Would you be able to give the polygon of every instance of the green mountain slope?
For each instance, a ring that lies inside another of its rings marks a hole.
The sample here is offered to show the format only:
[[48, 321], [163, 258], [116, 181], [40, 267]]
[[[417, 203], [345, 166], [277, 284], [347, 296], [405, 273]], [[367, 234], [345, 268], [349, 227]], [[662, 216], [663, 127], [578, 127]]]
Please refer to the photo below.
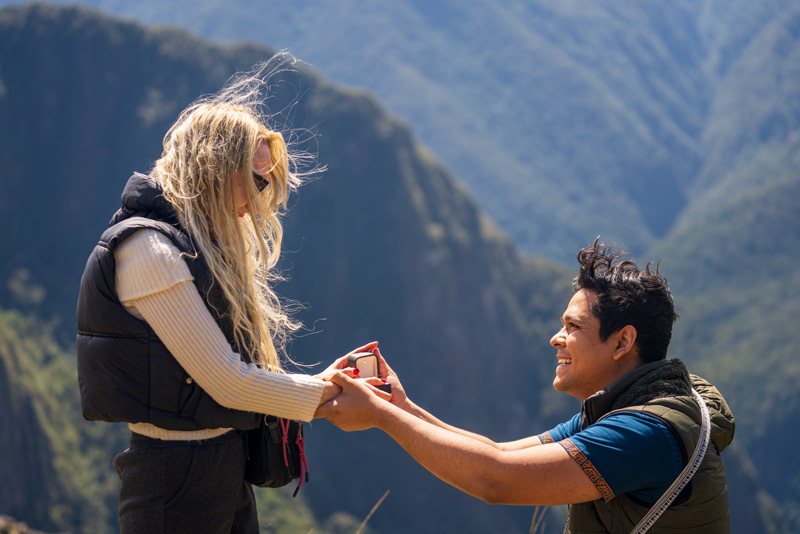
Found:
[[79, 533], [106, 532], [117, 520], [112, 517], [115, 498], [108, 490], [113, 487], [108, 452], [96, 444], [97, 432], [78, 420], [79, 408], [75, 388], [77, 377], [73, 356], [66, 352], [54, 341], [51, 326], [16, 312], [0, 309], [0, 401], [4, 408], [0, 420], [0, 467], [3, 483], [0, 487], [1, 513], [25, 519], [31, 527], [49, 531], [67, 530]]
[[772, 181], [782, 179], [786, 173], [797, 169], [797, 155], [800, 145], [800, 6], [795, 5], [762, 29], [728, 68], [717, 92], [703, 135], [703, 150], [707, 154], [692, 190], [693, 202], [682, 219], [683, 223], [727, 203], [738, 202], [740, 198]]
[[800, 45], [800, 6], [794, 6], [765, 26], [729, 61], [702, 140], [708, 154], [688, 207], [676, 228], [649, 255], [665, 259], [663, 265], [681, 304], [682, 317], [677, 326], [675, 346], [725, 390], [738, 393], [730, 399], [737, 418], [737, 440], [751, 451], [753, 464], [790, 518], [787, 530], [800, 529], [800, 478], [792, 474], [800, 470], [793, 460], [776, 462], [774, 456], [758, 445], [769, 439], [796, 441], [798, 420], [797, 394], [800, 389], [800, 370], [793, 355], [800, 341], [794, 320], [800, 299], [800, 285], [796, 257], [800, 247]]
[[800, 340], [795, 318], [800, 307], [800, 278], [796, 258], [800, 245], [800, 174], [795, 173], [757, 191], [740, 197], [738, 201], [674, 232], [658, 249], [657, 255], [664, 258], [663, 265], [681, 306], [672, 353], [683, 353], [696, 369], [713, 378], [723, 392], [737, 392], [729, 397], [737, 422], [737, 441], [748, 450], [765, 486], [771, 488], [782, 508], [791, 518], [791, 529], [796, 529], [800, 518], [800, 463], [791, 458], [777, 458], [762, 445], [766, 442], [796, 442], [800, 411], [797, 392], [800, 385], [800, 366], [795, 356]]

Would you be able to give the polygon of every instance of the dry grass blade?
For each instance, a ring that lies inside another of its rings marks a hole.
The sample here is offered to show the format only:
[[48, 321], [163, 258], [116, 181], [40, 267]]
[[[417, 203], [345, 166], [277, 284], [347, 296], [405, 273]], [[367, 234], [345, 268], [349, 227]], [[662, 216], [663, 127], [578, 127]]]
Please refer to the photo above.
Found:
[[376, 503], [372, 508], [364, 520], [359, 527], [355, 534], [361, 534], [366, 525], [368, 521], [382, 503], [386, 498], [390, 492], [388, 489], [383, 495]]
[[540, 507], [542, 506], [535, 506], [529, 533], [530, 534], [544, 533], [545, 522], [544, 524], [543, 522], [548, 506]]

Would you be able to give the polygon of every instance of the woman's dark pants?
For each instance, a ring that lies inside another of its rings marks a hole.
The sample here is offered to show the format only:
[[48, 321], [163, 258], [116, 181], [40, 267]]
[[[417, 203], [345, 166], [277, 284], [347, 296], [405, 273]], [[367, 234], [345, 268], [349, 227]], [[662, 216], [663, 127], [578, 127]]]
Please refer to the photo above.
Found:
[[219, 534], [255, 534], [260, 531], [252, 486], [244, 480], [245, 450], [242, 432], [232, 431], [216, 438], [200, 441], [167, 441], [155, 439], [132, 433], [130, 448], [115, 457], [114, 466], [122, 482], [119, 494], [119, 517], [121, 534], [196, 534], [200, 533]]

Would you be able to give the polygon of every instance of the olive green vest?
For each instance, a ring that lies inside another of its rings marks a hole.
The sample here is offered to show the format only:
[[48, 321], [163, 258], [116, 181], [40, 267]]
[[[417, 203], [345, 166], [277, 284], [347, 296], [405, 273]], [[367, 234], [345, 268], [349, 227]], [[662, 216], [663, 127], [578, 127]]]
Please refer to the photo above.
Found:
[[[708, 406], [712, 421], [712, 438], [700, 467], [686, 487], [648, 532], [655, 534], [670, 532], [714, 534], [730, 532], [729, 506], [724, 465], [720, 453], [732, 440], [734, 429], [733, 418], [724, 400], [715, 387], [699, 377], [689, 374], [680, 360], [665, 360], [645, 365], [629, 373], [586, 401], [584, 408], [584, 428], [613, 413], [624, 412], [643, 412], [659, 418], [681, 439], [685, 463], [693, 453], [700, 436], [701, 417], [699, 408], [691, 394], [691, 388], [696, 389]], [[570, 506], [566, 532], [574, 533], [630, 533], [651, 506], [622, 493], [605, 503], [602, 499]]]

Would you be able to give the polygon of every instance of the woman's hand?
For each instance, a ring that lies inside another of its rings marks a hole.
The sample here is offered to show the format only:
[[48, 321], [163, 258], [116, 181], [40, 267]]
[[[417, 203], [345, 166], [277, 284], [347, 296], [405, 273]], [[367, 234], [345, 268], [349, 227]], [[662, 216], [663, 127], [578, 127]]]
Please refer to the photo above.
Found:
[[335, 360], [323, 371], [316, 376], [323, 379], [329, 378], [331, 376], [337, 371], [348, 367], [347, 362], [350, 355], [361, 352], [371, 352], [378, 347], [378, 341], [373, 341], [363, 346], [353, 350], [341, 357]]
[[[387, 399], [384, 393], [378, 396], [402, 408], [407, 409], [410, 402], [397, 375], [380, 352], [377, 340], [353, 350], [336, 360], [323, 371], [315, 376], [326, 381], [326, 386], [320, 401], [320, 406], [341, 394], [341, 389], [331, 378], [341, 371], [351, 378], [358, 378], [358, 370], [349, 368], [347, 362], [350, 355], [363, 352], [372, 352], [378, 358], [378, 369], [379, 377], [373, 378], [365, 378], [364, 381], [373, 387], [383, 383], [392, 384], [391, 396]], [[320, 416], [318, 411], [316, 417]]]
[[[342, 390], [340, 386], [330, 380], [333, 376], [343, 370], [351, 377], [357, 377], [358, 369], [347, 369], [347, 363], [348, 357], [352, 354], [360, 352], [371, 352], [377, 348], [378, 342], [374, 341], [356, 349], [337, 359], [323, 371], [315, 375], [315, 378], [325, 381], [323, 391], [319, 403], [320, 406], [338, 396]], [[316, 413], [314, 417], [319, 417]]]

